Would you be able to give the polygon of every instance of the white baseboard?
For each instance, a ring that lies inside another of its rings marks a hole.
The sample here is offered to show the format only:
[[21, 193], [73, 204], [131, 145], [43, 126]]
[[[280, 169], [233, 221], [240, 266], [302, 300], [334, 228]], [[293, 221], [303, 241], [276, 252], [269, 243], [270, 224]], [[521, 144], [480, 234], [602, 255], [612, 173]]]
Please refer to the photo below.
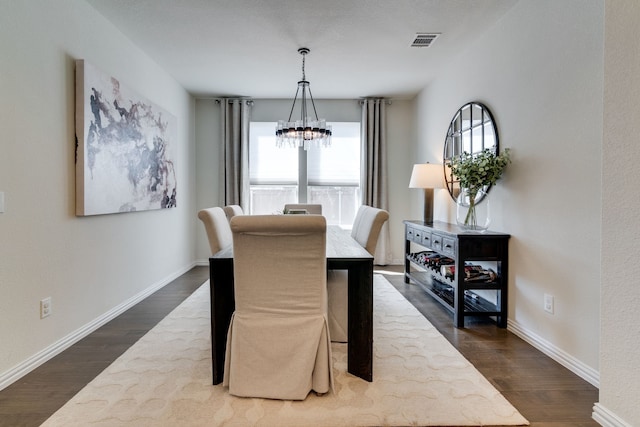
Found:
[[529, 330], [523, 327], [516, 322], [508, 319], [508, 330], [509, 330], [539, 350], [577, 375], [594, 386], [599, 388], [599, 372], [583, 363], [546, 340]]
[[2, 390], [54, 357], [127, 310], [191, 269], [196, 265], [194, 263], [174, 273], [162, 280], [153, 284], [141, 292], [117, 306], [85, 325], [57, 341], [0, 375], [0, 390]]
[[630, 424], [621, 419], [613, 413], [598, 403], [595, 403], [593, 409], [592, 418], [602, 426], [605, 427], [632, 427], [632, 424]]

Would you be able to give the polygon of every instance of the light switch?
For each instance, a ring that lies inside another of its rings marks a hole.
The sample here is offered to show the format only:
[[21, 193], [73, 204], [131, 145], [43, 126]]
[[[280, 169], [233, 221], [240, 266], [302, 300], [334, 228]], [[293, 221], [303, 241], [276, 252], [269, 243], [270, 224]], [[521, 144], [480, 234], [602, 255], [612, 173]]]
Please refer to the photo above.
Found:
[[4, 213], [4, 192], [0, 192], [0, 213]]

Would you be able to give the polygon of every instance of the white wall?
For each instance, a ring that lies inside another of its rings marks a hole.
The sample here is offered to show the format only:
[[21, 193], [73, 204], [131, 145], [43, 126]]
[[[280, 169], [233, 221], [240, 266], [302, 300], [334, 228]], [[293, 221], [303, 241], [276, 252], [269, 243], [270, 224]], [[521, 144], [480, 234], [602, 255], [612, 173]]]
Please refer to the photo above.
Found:
[[[484, 102], [493, 113], [498, 126], [501, 148], [511, 147], [513, 160], [502, 179], [490, 192], [493, 230], [510, 233], [509, 310], [509, 328], [535, 344], [594, 384], [598, 383], [600, 290], [602, 113], [603, 67], [603, 5], [601, 0], [542, 0], [519, 2], [491, 29], [446, 66], [433, 82], [419, 96], [417, 102], [417, 133], [422, 136], [416, 148], [416, 157], [441, 160], [443, 142], [450, 120], [457, 109], [468, 101]], [[436, 219], [455, 221], [455, 205], [444, 189], [437, 200]], [[545, 293], [555, 296], [555, 314], [550, 314], [543, 311], [543, 297]]]
[[[194, 101], [171, 77], [82, 0], [34, 1], [0, 0], [0, 171], [0, 190], [5, 196], [5, 212], [0, 214], [0, 370], [0, 389], [60, 349], [62, 341], [76, 339], [91, 322], [99, 321], [112, 310], [189, 269], [195, 258], [194, 184]], [[74, 132], [74, 59], [85, 59], [177, 117], [177, 142], [178, 205], [176, 209], [87, 217], [75, 217]], [[51, 296], [53, 301], [53, 315], [39, 319], [39, 300]]]
[[603, 190], [602, 215], [602, 246], [601, 333], [600, 369], [601, 375], [599, 402], [594, 409], [594, 418], [604, 425], [637, 425], [640, 415], [640, 325], [638, 311], [640, 304], [640, 280], [637, 273], [638, 259], [640, 252], [640, 230], [637, 213], [640, 209], [640, 193], [638, 186], [640, 171], [638, 164], [640, 157], [640, 52], [637, 47], [640, 36], [640, 3], [635, 0], [606, 0], [605, 43], [604, 116], [603, 166], [602, 183]]
[[[224, 206], [224, 194], [220, 188], [223, 175], [219, 165], [221, 153], [220, 106], [212, 99], [197, 99], [195, 105], [196, 167], [196, 204], [197, 210], [217, 206]], [[211, 252], [204, 227], [201, 221], [197, 220], [196, 245], [196, 254], [199, 264], [208, 265], [208, 258]]]
[[[387, 106], [387, 122], [389, 185], [391, 192], [389, 201], [390, 207], [390, 239], [394, 262], [401, 263], [403, 258], [403, 220], [408, 218], [409, 192], [408, 185], [411, 169], [410, 148], [413, 144], [414, 102], [405, 100], [393, 100], [391, 105]], [[196, 132], [198, 181], [197, 186], [197, 204], [199, 208], [221, 205], [223, 198], [218, 187], [219, 171], [217, 166], [220, 156], [219, 105], [212, 99], [199, 99], [196, 103]], [[361, 108], [357, 100], [315, 100], [318, 114], [329, 121], [348, 121], [361, 122]], [[290, 112], [292, 100], [280, 99], [255, 99], [252, 111], [252, 121], [275, 121], [285, 118]], [[209, 249], [203, 227], [199, 224], [197, 242], [197, 256], [199, 264], [205, 263], [209, 253]]]
[[[389, 208], [390, 215], [389, 222], [389, 227], [393, 264], [404, 264], [404, 226], [403, 221], [423, 218], [423, 208], [424, 194], [422, 190], [408, 188], [412, 168], [414, 163], [423, 163], [430, 160], [412, 157], [413, 149], [417, 141], [415, 135], [416, 120], [415, 115], [415, 101], [395, 100], [387, 108], [387, 140], [388, 174]], [[420, 194], [417, 205], [411, 204], [416, 198], [416, 193]]]

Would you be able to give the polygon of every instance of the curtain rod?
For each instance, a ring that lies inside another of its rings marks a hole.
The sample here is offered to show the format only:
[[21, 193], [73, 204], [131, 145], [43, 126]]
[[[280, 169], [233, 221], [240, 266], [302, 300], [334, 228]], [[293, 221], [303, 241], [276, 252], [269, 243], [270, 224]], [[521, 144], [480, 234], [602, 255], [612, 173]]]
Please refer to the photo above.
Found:
[[[242, 100], [247, 102], [247, 105], [254, 106], [254, 99], [248, 98], [200, 98], [203, 99], [212, 99], [218, 104], [222, 103], [223, 100], [231, 101], [238, 100]], [[378, 100], [383, 101], [387, 105], [392, 105], [392, 100], [383, 98], [365, 98], [357, 100], [358, 104], [362, 105], [368, 100]]]
[[[232, 101], [238, 99], [246, 101], [248, 105], [254, 105], [254, 98], [240, 98], [228, 97], [230, 98], [222, 97], [217, 97], [215, 98], [199, 98], [202, 99], [210, 99], [214, 100], [219, 105], [223, 100]], [[370, 100], [379, 100], [384, 101], [386, 105], [392, 105], [392, 100], [384, 98], [362, 98], [357, 100], [359, 105], [363, 105], [365, 101]]]
[[213, 99], [218, 104], [222, 103], [223, 100], [229, 101], [233, 101], [237, 100], [246, 101], [247, 105], [253, 106], [252, 105], [254, 104], [254, 100], [250, 98], [236, 98], [232, 97], [226, 98], [222, 97], [224, 98], [210, 98]]
[[362, 105], [366, 102], [364, 101], [373, 100], [377, 100], [384, 101], [386, 105], [392, 105], [392, 101], [391, 99], [381, 98], [363, 98], [359, 100], [358, 101], [360, 105]]

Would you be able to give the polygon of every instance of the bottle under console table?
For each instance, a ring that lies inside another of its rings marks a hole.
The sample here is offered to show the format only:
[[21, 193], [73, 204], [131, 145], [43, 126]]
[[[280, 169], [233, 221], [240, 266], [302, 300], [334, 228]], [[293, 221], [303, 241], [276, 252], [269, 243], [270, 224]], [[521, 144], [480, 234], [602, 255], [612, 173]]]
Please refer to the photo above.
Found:
[[486, 316], [495, 317], [498, 327], [507, 327], [508, 303], [508, 242], [511, 235], [489, 231], [479, 232], [466, 230], [456, 225], [438, 221], [428, 224], [422, 221], [405, 220], [405, 283], [415, 283], [453, 313], [455, 327], [464, 327], [465, 316]]

